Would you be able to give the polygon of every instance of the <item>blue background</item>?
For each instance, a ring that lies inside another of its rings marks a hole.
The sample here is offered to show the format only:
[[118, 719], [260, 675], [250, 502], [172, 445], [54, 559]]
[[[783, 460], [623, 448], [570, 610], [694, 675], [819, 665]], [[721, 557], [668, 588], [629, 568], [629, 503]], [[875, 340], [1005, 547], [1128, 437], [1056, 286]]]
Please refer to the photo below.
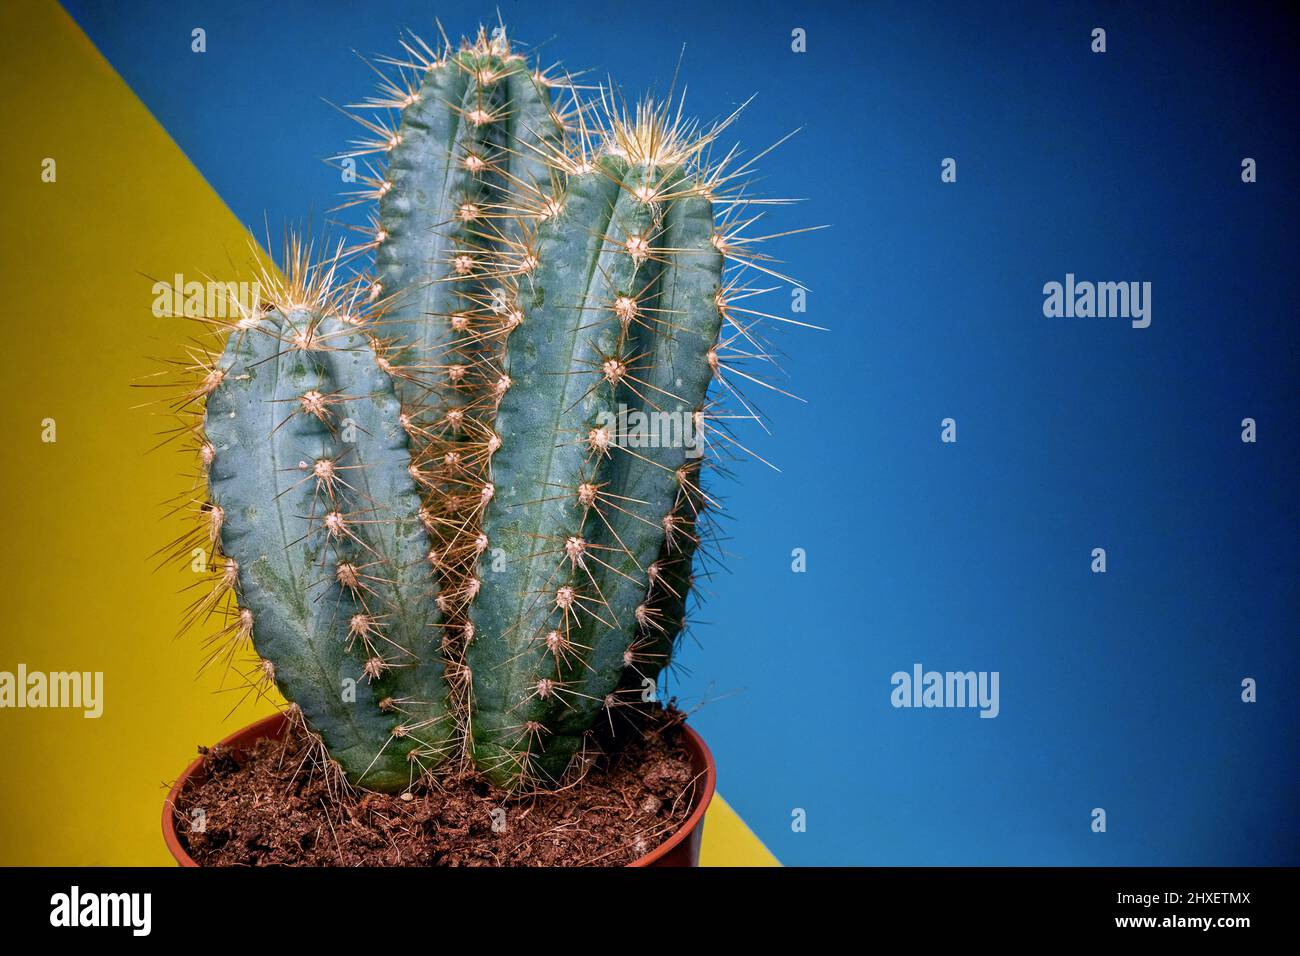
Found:
[[[1296, 25], [1266, 7], [1059, 5], [791, 4], [674, 0], [631, 8], [560, 2], [499, 4], [510, 32], [596, 79], [611, 73], [630, 94], [669, 84], [682, 43], [689, 110], [712, 119], [757, 92], [735, 133], [755, 151], [800, 125], [804, 131], [762, 162], [764, 191], [808, 200], [773, 213], [771, 231], [829, 222], [834, 228], [781, 241], [775, 251], [811, 289], [805, 319], [833, 330], [777, 334], [791, 386], [808, 404], [763, 395], [773, 437], [750, 427], [745, 440], [782, 472], [749, 462], [727, 486], [727, 574], [715, 578], [676, 690], [718, 756], [722, 793], [785, 864], [1300, 864], [1297, 716], [1298, 520], [1296, 191]], [[492, 4], [448, 2], [77, 2], [67, 8], [240, 218], [263, 237], [265, 222], [324, 221], [342, 186], [325, 163], [358, 129], [327, 104], [359, 101], [375, 78], [353, 53], [394, 53], [400, 27], [434, 36], [434, 15], [456, 36], [497, 17]], [[929, 669], [1000, 671], [1001, 716], [981, 721], [973, 710], [893, 710], [889, 675], [917, 662]], [[1152, 327], [1139, 331], [1124, 320], [1044, 318], [1042, 285], [1070, 272], [1082, 279], [1152, 282]], [[190, 53], [190, 29], [207, 29], [208, 53]], [[1239, 700], [1244, 676], [1259, 681], [1258, 704]], [[1090, 573], [1092, 548], [1107, 549], [1108, 573]], [[1259, 443], [1242, 443], [1240, 420], [1257, 419]], [[1242, 184], [1240, 161], [1256, 158], [1260, 181]], [[1108, 30], [1106, 54], [1089, 52], [1094, 26]], [[940, 183], [942, 158], [958, 160], [957, 183]], [[940, 443], [942, 418], [957, 420], [958, 443]], [[1090, 832], [1091, 808], [1106, 808], [1108, 832]], [[807, 573], [791, 573], [791, 549], [807, 549]], [[790, 52], [792, 28], [807, 30], [807, 53]], [[793, 809], [806, 810], [807, 832], [791, 831]]]

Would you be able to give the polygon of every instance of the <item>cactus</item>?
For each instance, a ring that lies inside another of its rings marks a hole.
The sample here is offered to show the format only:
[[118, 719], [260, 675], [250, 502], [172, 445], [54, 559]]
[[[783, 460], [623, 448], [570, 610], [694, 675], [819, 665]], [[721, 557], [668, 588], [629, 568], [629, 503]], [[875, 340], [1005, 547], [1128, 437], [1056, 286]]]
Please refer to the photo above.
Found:
[[[702, 488], [705, 422], [720, 415], [710, 385], [736, 397], [724, 356], [767, 361], [751, 329], [761, 314], [734, 302], [760, 292], [723, 275], [728, 262], [784, 279], [749, 249], [740, 169], [706, 156], [734, 115], [706, 129], [649, 100], [630, 111], [603, 92], [599, 101], [577, 106], [576, 88], [533, 69], [503, 38], [481, 32], [475, 40], [437, 52], [414, 37], [371, 108], [400, 112], [395, 126], [361, 118], [373, 136], [343, 155], [388, 154], [353, 200], [373, 199], [372, 261], [350, 287], [337, 285], [338, 257], [313, 267], [300, 244], [290, 250], [287, 281], [268, 279], [267, 306], [218, 331], [228, 337], [218, 358], [198, 361], [202, 382], [182, 403], [206, 399], [203, 440], [208, 496], [201, 505], [206, 531], [223, 557], [217, 588], [195, 603], [192, 619], [225, 613], [227, 637], [251, 640], [261, 665], [351, 781], [373, 789], [398, 790], [452, 758], [469, 759], [490, 782], [515, 791], [557, 786], [619, 708], [638, 708], [670, 658], [684, 627], [694, 561], [713, 500]], [[576, 101], [567, 114], [550, 100], [556, 86]]]

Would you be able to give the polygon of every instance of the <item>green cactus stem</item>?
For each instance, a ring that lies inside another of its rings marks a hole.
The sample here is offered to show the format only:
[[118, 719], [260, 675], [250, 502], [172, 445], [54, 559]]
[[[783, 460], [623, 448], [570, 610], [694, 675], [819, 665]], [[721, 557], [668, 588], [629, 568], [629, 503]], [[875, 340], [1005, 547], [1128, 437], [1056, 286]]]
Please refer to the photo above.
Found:
[[362, 148], [381, 149], [389, 157], [383, 178], [372, 183], [377, 206], [374, 299], [382, 314], [375, 330], [386, 367], [392, 374], [407, 419], [424, 499], [424, 521], [434, 540], [435, 568], [442, 592], [440, 625], [448, 659], [459, 660], [466, 581], [473, 571], [479, 507], [474, 495], [483, 481], [487, 456], [477, 452], [490, 433], [501, 377], [501, 318], [510, 308], [503, 279], [520, 268], [527, 249], [519, 206], [536, 204], [552, 190], [548, 157], [561, 149], [564, 121], [551, 102], [551, 80], [511, 49], [502, 32], [491, 37], [481, 30], [476, 40], [436, 55], [420, 42], [406, 43], [421, 84], [389, 91], [400, 95], [383, 104], [400, 110], [400, 122], [392, 131], [374, 126], [381, 138]]
[[[623, 698], [607, 696], [627, 677], [636, 700], [670, 659], [676, 637], [683, 628], [692, 561], [699, 544], [698, 517], [709, 501], [700, 487], [700, 466], [705, 449], [705, 398], [717, 364], [715, 349], [723, 322], [719, 302], [723, 255], [714, 244], [715, 230], [712, 202], [696, 189], [680, 188], [681, 196], [667, 203], [655, 246], [666, 250], [660, 279], [644, 310], [651, 319], [632, 325], [639, 373], [622, 388], [621, 405], [629, 410], [622, 443], [634, 446], [610, 461], [610, 484], [626, 501], [607, 515], [610, 567], [602, 569], [600, 588], [622, 621], [630, 616], [636, 628], [632, 641], [619, 629], [607, 630], [594, 647], [587, 676], [571, 717], [578, 722], [593, 723], [601, 706], [616, 706]], [[639, 533], [647, 521], [659, 522], [660, 534]]]
[[510, 386], [499, 405], [494, 429], [501, 445], [492, 457], [491, 494], [482, 525], [489, 549], [480, 566], [482, 582], [470, 611], [474, 634], [466, 655], [473, 682], [472, 744], [475, 761], [494, 781], [506, 786], [556, 783], [635, 657], [639, 622], [646, 622], [649, 570], [674, 525], [672, 512], [691, 449], [686, 447], [630, 448], [619, 423], [619, 404], [695, 421], [712, 374], [707, 355], [717, 340], [722, 257], [713, 244], [712, 208], [706, 192], [665, 144], [646, 141], [648, 157], [626, 149], [609, 149], [593, 164], [581, 164], [569, 177], [561, 209], [538, 230], [538, 269], [519, 284], [523, 322], [509, 334], [506, 358]]
[[401, 122], [385, 144], [389, 162], [379, 190], [379, 238], [376, 254], [377, 291], [388, 299], [381, 336], [394, 344], [393, 363], [407, 366], [413, 374], [398, 381], [399, 394], [405, 404], [420, 406], [431, 391], [458, 385], [446, 378], [447, 357], [463, 336], [452, 325], [454, 315], [475, 309], [483, 278], [497, 269], [497, 252], [510, 231], [508, 200], [513, 191], [539, 191], [550, 177], [542, 156], [560, 135], [544, 78], [529, 71], [527, 61], [503, 43], [481, 37], [475, 45], [427, 63], [424, 81], [401, 111]]
[[310, 304], [243, 321], [231, 334], [219, 367], [220, 381], [208, 396], [205, 429], [212, 451], [208, 474], [212, 510], [223, 553], [236, 564], [239, 613], [276, 684], [354, 783], [385, 791], [398, 790], [453, 751], [456, 730], [447, 708], [441, 660], [431, 634], [436, 594], [427, 566], [428, 539], [418, 519], [419, 501], [396, 397], [364, 334]]

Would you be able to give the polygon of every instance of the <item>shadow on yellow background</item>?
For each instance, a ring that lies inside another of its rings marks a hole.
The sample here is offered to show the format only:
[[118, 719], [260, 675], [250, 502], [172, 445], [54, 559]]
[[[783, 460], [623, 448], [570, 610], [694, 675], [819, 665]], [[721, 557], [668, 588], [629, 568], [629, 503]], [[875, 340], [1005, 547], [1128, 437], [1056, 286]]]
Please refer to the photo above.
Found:
[[[129, 386], [159, 371], [158, 358], [177, 358], [192, 330], [184, 320], [153, 317], [153, 278], [227, 276], [250, 265], [249, 235], [66, 13], [53, 2], [6, 2], [0, 15], [0, 74], [4, 77], [7, 145], [0, 153], [5, 228], [0, 239], [6, 297], [4, 345], [0, 349], [0, 449], [0, 564], [8, 587], [0, 643], [0, 671], [101, 671], [104, 675], [104, 713], [89, 720], [78, 710], [0, 709], [0, 865], [141, 865], [169, 863], [158, 821], [167, 786], [203, 743], [209, 743], [270, 711], [269, 703], [239, 703], [240, 690], [219, 691], [219, 674], [197, 675], [203, 650], [198, 636], [173, 640], [194, 577], [185, 567], [155, 571], [150, 554], [185, 529], [177, 519], [165, 520], [162, 503], [186, 489], [192, 464], [170, 446], [150, 453], [168, 420], [134, 407], [157, 396]], [[702, 862], [713, 865], [773, 865], [776, 861], [720, 797], [707, 817]], [[56, 441], [42, 441], [45, 419], [54, 419]], [[55, 181], [41, 181], [46, 159], [54, 160]]]

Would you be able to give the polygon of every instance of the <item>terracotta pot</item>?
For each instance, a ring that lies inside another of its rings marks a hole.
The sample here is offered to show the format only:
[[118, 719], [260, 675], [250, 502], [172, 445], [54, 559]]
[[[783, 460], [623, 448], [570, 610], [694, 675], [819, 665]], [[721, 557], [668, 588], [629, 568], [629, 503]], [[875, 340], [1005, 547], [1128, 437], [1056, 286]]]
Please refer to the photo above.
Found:
[[[689, 816], [675, 833], [652, 851], [631, 863], [630, 867], [647, 867], [698, 866], [705, 812], [715, 792], [716, 780], [716, 766], [708, 749], [701, 738], [688, 726], [682, 726], [693, 770], [700, 782], [695, 804]], [[187, 780], [203, 780], [203, 759], [198, 756], [185, 770], [171, 787], [162, 812], [163, 835], [168, 850], [181, 867], [199, 867], [188, 854], [177, 834], [173, 809]], [[260, 738], [280, 736], [286, 728], [286, 718], [280, 713], [259, 720], [221, 740], [219, 744], [234, 749], [246, 748]]]

